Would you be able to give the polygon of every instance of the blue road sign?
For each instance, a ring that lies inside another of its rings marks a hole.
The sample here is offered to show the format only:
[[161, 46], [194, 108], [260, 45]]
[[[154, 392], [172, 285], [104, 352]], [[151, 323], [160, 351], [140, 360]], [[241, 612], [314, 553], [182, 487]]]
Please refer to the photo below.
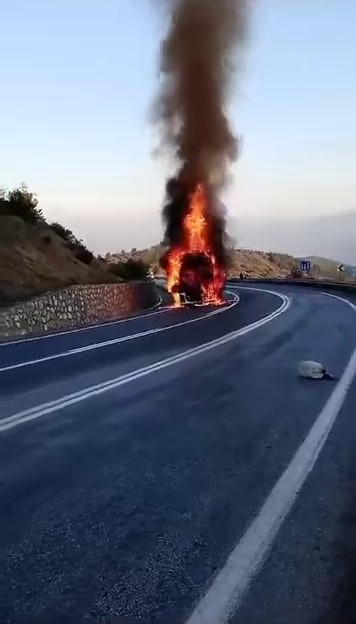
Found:
[[310, 272], [311, 266], [311, 262], [308, 260], [301, 260], [300, 263], [300, 270], [303, 272]]

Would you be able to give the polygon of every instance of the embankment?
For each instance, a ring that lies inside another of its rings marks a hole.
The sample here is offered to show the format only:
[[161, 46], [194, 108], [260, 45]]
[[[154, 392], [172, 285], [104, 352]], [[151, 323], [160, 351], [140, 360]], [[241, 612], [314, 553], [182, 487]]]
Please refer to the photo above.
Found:
[[83, 326], [100, 322], [113, 320], [150, 307], [155, 305], [158, 300], [158, 295], [153, 282], [130, 282], [126, 283], [73, 286], [62, 290], [50, 292], [26, 302], [21, 303], [0, 310], [0, 339], [4, 339], [38, 334]]

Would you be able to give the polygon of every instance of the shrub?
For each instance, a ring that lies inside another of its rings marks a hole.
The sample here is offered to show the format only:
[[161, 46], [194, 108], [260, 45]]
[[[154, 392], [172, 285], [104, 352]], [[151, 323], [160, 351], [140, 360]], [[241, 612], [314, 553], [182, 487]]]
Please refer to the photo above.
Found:
[[121, 262], [117, 262], [119, 263], [110, 264], [109, 267], [109, 272], [124, 280], [128, 280], [128, 274], [126, 270], [125, 265], [127, 263]]
[[88, 265], [92, 263], [94, 256], [92, 252], [87, 249], [82, 240], [77, 239], [73, 232], [63, 226], [57, 222], [53, 222], [50, 226], [53, 231], [61, 238], [65, 241], [67, 249], [71, 251], [76, 259]]
[[70, 238], [74, 236], [72, 232], [71, 231], [67, 229], [59, 223], [55, 222], [50, 224], [50, 228], [55, 232], [55, 234], [67, 242], [71, 239]]
[[23, 219], [23, 221], [32, 223], [43, 222], [45, 221], [43, 215], [42, 210], [38, 208], [38, 200], [35, 194], [29, 191], [27, 187], [23, 184], [17, 188], [7, 192], [1, 189], [0, 194], [0, 214], [7, 215], [17, 216]]
[[141, 260], [128, 259], [126, 262], [120, 262], [110, 265], [109, 271], [111, 272], [125, 281], [146, 279], [148, 274], [149, 266]]
[[94, 257], [92, 252], [87, 249], [84, 245], [78, 245], [76, 249], [74, 250], [74, 254], [75, 258], [87, 265], [90, 265], [92, 262]]

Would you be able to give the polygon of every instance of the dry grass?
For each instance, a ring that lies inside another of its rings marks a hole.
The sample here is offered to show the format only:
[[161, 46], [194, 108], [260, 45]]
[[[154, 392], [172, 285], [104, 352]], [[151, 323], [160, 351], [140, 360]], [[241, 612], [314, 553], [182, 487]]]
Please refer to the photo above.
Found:
[[284, 277], [290, 274], [296, 263], [295, 259], [291, 256], [284, 254], [268, 253], [250, 250], [234, 250], [232, 253], [232, 259], [230, 271], [230, 276], [237, 276], [241, 271], [245, 277], [255, 278], [259, 277], [261, 278], [266, 277], [275, 278]]
[[120, 281], [114, 275], [108, 272], [104, 263], [94, 259], [90, 266], [76, 259], [71, 251], [66, 248], [65, 242], [46, 226], [31, 225], [25, 224], [19, 217], [0, 216], [0, 302], [5, 303], [39, 294], [49, 290], [61, 288], [74, 284], [106, 283]]

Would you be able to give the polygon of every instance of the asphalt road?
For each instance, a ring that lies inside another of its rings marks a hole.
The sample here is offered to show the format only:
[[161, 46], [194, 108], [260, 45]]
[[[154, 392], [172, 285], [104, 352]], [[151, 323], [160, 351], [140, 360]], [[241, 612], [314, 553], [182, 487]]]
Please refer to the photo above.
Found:
[[[270, 286], [283, 296], [241, 287], [239, 304], [211, 310], [166, 310], [106, 326], [0, 346], [0, 624], [51, 622], [141, 622], [147, 624], [247, 624], [324, 624], [355, 621], [356, 515], [355, 485], [356, 411], [356, 361], [351, 358], [356, 345], [356, 310], [345, 302], [308, 289]], [[320, 359], [341, 381], [308, 382], [297, 379], [296, 370], [299, 359]]]

